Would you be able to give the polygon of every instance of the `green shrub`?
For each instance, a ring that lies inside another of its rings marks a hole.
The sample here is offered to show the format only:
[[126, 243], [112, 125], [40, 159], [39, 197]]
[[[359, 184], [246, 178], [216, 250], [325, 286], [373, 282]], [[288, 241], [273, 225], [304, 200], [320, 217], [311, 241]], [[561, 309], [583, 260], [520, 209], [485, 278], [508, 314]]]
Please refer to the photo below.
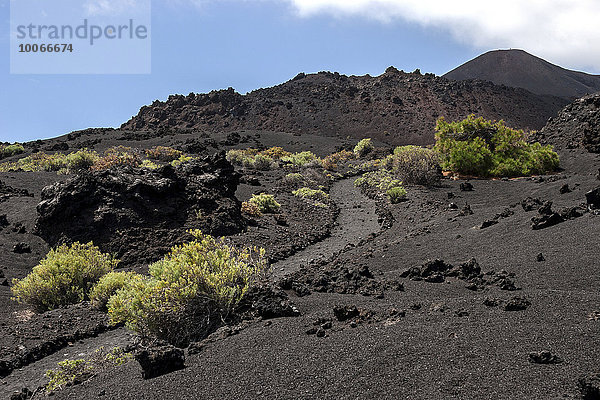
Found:
[[285, 174], [284, 181], [287, 183], [302, 183], [304, 180], [304, 178], [302, 174], [298, 173], [290, 173], [286, 175]]
[[262, 193], [258, 195], [253, 195], [249, 202], [257, 206], [261, 213], [277, 213], [281, 206], [279, 203], [277, 203], [272, 195]]
[[263, 215], [262, 214], [259, 207], [254, 203], [247, 202], [243, 202], [241, 208], [242, 213], [243, 213], [252, 217], [257, 218], [261, 217]]
[[176, 167], [182, 164], [192, 161], [194, 158], [190, 156], [185, 155], [181, 155], [179, 158], [172, 161], [171, 164], [174, 167]]
[[50, 251], [33, 270], [30, 274], [21, 280], [13, 280], [12, 293], [17, 301], [30, 305], [41, 311], [51, 310], [61, 306], [78, 303], [87, 299], [92, 286], [103, 276], [112, 271], [119, 261], [109, 255], [101, 253], [92, 243], [82, 244], [76, 242], [70, 246], [62, 245]]
[[342, 150], [342, 151], [330, 154], [324, 158], [322, 164], [323, 168], [330, 171], [334, 171], [338, 168], [338, 164], [342, 164], [347, 162], [355, 158], [355, 153], [346, 150]]
[[269, 158], [273, 160], [278, 160], [284, 157], [290, 156], [292, 154], [289, 152], [282, 149], [284, 148], [278, 147], [272, 147], [267, 149], [260, 152], [260, 154]]
[[133, 272], [115, 272], [113, 271], [101, 277], [91, 291], [89, 296], [92, 307], [101, 310], [106, 310], [106, 306], [110, 298], [119, 290], [124, 288], [129, 284], [137, 280], [142, 279], [142, 276]]
[[88, 170], [94, 165], [99, 158], [96, 152], [85, 149], [72, 153], [68, 154], [66, 157], [66, 167], [69, 172], [77, 172], [81, 171]]
[[316, 155], [309, 151], [303, 151], [305, 152], [295, 153], [281, 158], [282, 161], [289, 163], [297, 167], [305, 167], [314, 165], [319, 164], [320, 160]]
[[258, 150], [250, 148], [248, 149], [235, 149], [229, 150], [226, 154], [226, 159], [230, 162], [235, 165], [244, 165], [244, 163], [249, 163], [250, 165], [252, 161], [250, 161], [251, 157], [253, 159], [254, 155], [258, 154]]
[[227, 244], [223, 238], [216, 239], [197, 230], [189, 232], [196, 238], [191, 242], [173, 248], [169, 254], [149, 267], [150, 277], [134, 281], [111, 297], [108, 303], [109, 316], [113, 323], [125, 322], [131, 329], [144, 336], [153, 335], [177, 345], [186, 344], [191, 340], [200, 338], [209, 333], [210, 328], [219, 323], [242, 298], [255, 278], [266, 266], [263, 249], [255, 248], [238, 249]]
[[292, 192], [294, 196], [306, 199], [317, 200], [322, 202], [329, 200], [329, 195], [321, 190], [312, 189], [307, 187], [303, 187]]
[[438, 120], [436, 128], [436, 142], [435, 149], [440, 153], [444, 169], [464, 174], [484, 176], [524, 176], [551, 172], [559, 166], [559, 157], [553, 150], [551, 146], [542, 146], [538, 143], [530, 144], [526, 143], [524, 131], [507, 128], [502, 121], [493, 122], [471, 115], [464, 120], [456, 122], [446, 122], [442, 117]]
[[141, 168], [144, 168], [152, 170], [159, 168], [159, 165], [148, 159], [144, 159], [140, 165]]
[[20, 144], [14, 143], [16, 144], [0, 145], [0, 159], [1, 159], [13, 156], [24, 152], [24, 147]]
[[374, 147], [370, 138], [367, 138], [360, 140], [354, 149], [354, 154], [359, 157], [363, 157], [372, 152], [374, 148]]
[[383, 169], [366, 173], [361, 177], [355, 180], [355, 186], [363, 189], [367, 191], [375, 191], [387, 195], [388, 199], [395, 203], [402, 199], [404, 199], [407, 192], [403, 187], [401, 181], [392, 177], [387, 170]]
[[256, 154], [258, 155], [255, 155], [251, 163], [252, 168], [259, 170], [267, 170], [271, 169], [271, 166], [273, 162], [273, 159], [265, 155], [261, 154]]
[[392, 204], [396, 204], [405, 199], [407, 193], [406, 191], [403, 187], [399, 186], [394, 186], [387, 189], [386, 194], [388, 198]]
[[393, 155], [387, 157], [384, 161], [384, 166], [405, 183], [409, 184], [424, 185], [433, 185], [439, 183], [442, 175], [439, 163], [439, 156], [437, 152], [433, 150], [416, 146], [403, 146], [395, 148]]
[[241, 165], [245, 167], [260, 170], [269, 170], [271, 167], [274, 159], [281, 156], [290, 153], [285, 152], [280, 148], [274, 147], [259, 153], [257, 149], [228, 150], [226, 157], [233, 165]]
[[183, 154], [181, 151], [174, 149], [170, 147], [162, 146], [156, 146], [152, 148], [145, 150], [145, 155], [150, 159], [162, 161], [167, 162], [171, 162], [175, 160], [180, 158]]
[[90, 358], [73, 360], [67, 359], [57, 363], [58, 368], [52, 369], [46, 371], [46, 376], [49, 380], [45, 387], [46, 393], [51, 393], [69, 386], [81, 383], [89, 379], [96, 374], [111, 367], [122, 365], [133, 359], [132, 355], [117, 347], [107, 352], [101, 347], [94, 352]]

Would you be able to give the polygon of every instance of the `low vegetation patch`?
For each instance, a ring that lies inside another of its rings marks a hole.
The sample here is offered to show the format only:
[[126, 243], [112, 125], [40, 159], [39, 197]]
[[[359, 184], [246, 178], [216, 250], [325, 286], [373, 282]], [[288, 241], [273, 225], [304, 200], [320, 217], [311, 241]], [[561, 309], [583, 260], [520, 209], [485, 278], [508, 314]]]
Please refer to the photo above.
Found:
[[134, 358], [131, 354], [118, 347], [116, 347], [107, 352], [103, 348], [97, 349], [90, 358], [84, 359], [67, 359], [57, 363], [57, 368], [46, 371], [46, 376], [49, 380], [45, 388], [47, 393], [58, 391], [67, 387], [82, 383], [89, 379], [98, 373], [113, 367], [123, 365]]
[[297, 197], [305, 199], [317, 200], [323, 202], [329, 200], [329, 195], [322, 190], [318, 189], [313, 189], [306, 187], [301, 188], [293, 191], [292, 194]]
[[252, 195], [252, 197], [249, 201], [249, 203], [256, 205], [261, 213], [277, 213], [280, 209], [281, 205], [274, 199], [273, 195], [262, 193], [258, 195]]
[[363, 157], [370, 153], [374, 150], [374, 147], [370, 138], [367, 138], [360, 140], [354, 149], [354, 154], [358, 157]]
[[169, 254], [149, 267], [150, 276], [131, 281], [108, 300], [108, 311], [112, 323], [123, 323], [142, 336], [152, 335], [176, 345], [183, 345], [192, 340], [204, 337], [227, 316], [232, 309], [243, 297], [258, 274], [265, 269], [267, 264], [264, 249], [249, 247], [239, 249], [227, 244], [223, 238], [216, 239], [197, 230], [189, 232], [196, 238], [189, 243], [173, 247]]
[[30, 274], [21, 280], [13, 280], [12, 292], [15, 300], [32, 306], [41, 312], [71, 304], [75, 304], [88, 299], [90, 291], [94, 285], [100, 278], [113, 270], [118, 263], [116, 259], [110, 255], [101, 253], [99, 249], [91, 243], [83, 244], [77, 242], [69, 246], [62, 245], [50, 251], [33, 270]]
[[167, 162], [171, 162], [175, 160], [180, 158], [183, 154], [180, 150], [177, 150], [170, 147], [162, 146], [156, 146], [152, 148], [145, 150], [145, 154], [147, 158], [153, 160], [157, 160]]
[[84, 149], [67, 154], [59, 153], [51, 154], [41, 153], [36, 153], [20, 159], [16, 162], [0, 164], [0, 171], [5, 172], [14, 171], [37, 172], [41, 171], [65, 173], [77, 172], [83, 170], [88, 169], [98, 161], [99, 157], [95, 152]]
[[381, 169], [376, 171], [366, 173], [361, 177], [355, 180], [355, 186], [364, 190], [368, 193], [377, 193], [384, 194], [392, 203], [396, 203], [405, 199], [407, 193], [402, 185], [402, 181], [395, 179], [386, 169]]
[[388, 156], [384, 161], [384, 166], [389, 170], [405, 184], [410, 184], [430, 186], [439, 183], [442, 176], [439, 160], [439, 154], [434, 150], [417, 146], [402, 146], [395, 148], [393, 155]]
[[248, 202], [243, 202], [241, 208], [242, 213], [254, 218], [258, 218], [262, 216], [262, 212], [261, 212], [259, 207], [257, 204], [250, 202], [246, 201]]
[[296, 153], [288, 155], [281, 158], [282, 161], [290, 164], [296, 167], [305, 167], [316, 166], [320, 165], [321, 161], [316, 155], [309, 151], [304, 151], [302, 152]]
[[322, 164], [323, 168], [330, 171], [334, 171], [338, 168], [340, 164], [344, 164], [351, 160], [355, 159], [355, 153], [346, 150], [342, 150], [342, 151], [331, 154], [327, 156], [323, 159]]
[[462, 174], [482, 176], [512, 177], [546, 173], [555, 171], [559, 164], [559, 157], [553, 150], [552, 146], [543, 146], [538, 143], [530, 144], [526, 143], [524, 131], [507, 128], [502, 121], [497, 122], [489, 121], [471, 115], [464, 120], [455, 122], [447, 122], [443, 117], [438, 120], [436, 128], [436, 143], [435, 148], [441, 156], [441, 164], [444, 169]]
[[24, 152], [24, 147], [20, 144], [0, 144], [0, 159], [1, 159], [13, 156]]
[[137, 280], [142, 279], [142, 276], [133, 272], [113, 271], [101, 277], [91, 291], [89, 296], [92, 307], [101, 310], [105, 310], [109, 299], [119, 290], [124, 289], [127, 285], [135, 283]]

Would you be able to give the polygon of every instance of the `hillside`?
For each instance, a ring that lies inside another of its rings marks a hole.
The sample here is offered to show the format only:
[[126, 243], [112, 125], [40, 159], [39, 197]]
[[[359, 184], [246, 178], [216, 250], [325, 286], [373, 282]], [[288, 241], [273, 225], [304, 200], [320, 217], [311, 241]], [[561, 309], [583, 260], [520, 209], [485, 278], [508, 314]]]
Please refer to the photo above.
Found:
[[491, 119], [504, 119], [509, 126], [527, 129], [539, 129], [567, 103], [564, 99], [533, 94], [521, 89], [504, 87], [481, 81], [457, 82], [429, 74], [407, 73], [390, 67], [380, 76], [347, 76], [335, 73], [300, 74], [290, 81], [274, 87], [261, 89], [242, 95], [231, 89], [211, 92], [207, 94], [173, 95], [166, 102], [156, 101], [149, 106], [142, 107], [139, 114], [121, 126], [122, 130], [161, 132], [168, 129], [184, 129], [217, 132], [228, 132], [244, 129], [358, 138], [372, 137], [390, 144], [429, 144], [433, 142], [433, 131], [437, 118], [458, 119], [473, 113]]
[[445, 74], [446, 78], [458, 81], [476, 79], [490, 81], [496, 84], [525, 89], [533, 93], [541, 95], [551, 95], [571, 100], [600, 91], [600, 75], [594, 75], [562, 68], [530, 54], [522, 50], [511, 49], [490, 51], [475, 58]]

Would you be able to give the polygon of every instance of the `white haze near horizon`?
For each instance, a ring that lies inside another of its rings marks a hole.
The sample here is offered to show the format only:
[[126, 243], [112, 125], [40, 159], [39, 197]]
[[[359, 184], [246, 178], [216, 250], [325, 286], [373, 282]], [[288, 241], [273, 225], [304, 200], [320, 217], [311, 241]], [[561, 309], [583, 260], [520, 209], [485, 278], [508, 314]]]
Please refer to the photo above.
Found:
[[600, 15], [600, 1], [594, 0], [505, 0], [499, 1], [461, 0], [287, 0], [291, 3], [301, 17], [308, 17], [320, 14], [327, 14], [336, 18], [353, 17], [368, 18], [386, 23], [392, 23], [399, 20], [416, 23], [422, 26], [446, 30], [457, 40], [478, 49], [503, 48], [519, 48], [552, 62], [568, 68], [600, 71], [600, 30], [597, 25]]

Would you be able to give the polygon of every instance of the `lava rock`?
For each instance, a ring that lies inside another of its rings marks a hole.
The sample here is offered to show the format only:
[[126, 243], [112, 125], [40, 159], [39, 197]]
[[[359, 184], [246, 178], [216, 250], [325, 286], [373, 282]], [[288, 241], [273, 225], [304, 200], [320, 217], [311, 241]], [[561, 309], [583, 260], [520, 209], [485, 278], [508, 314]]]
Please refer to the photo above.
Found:
[[473, 215], [474, 213], [471, 208], [469, 204], [465, 204], [465, 205], [462, 209], [459, 214], [459, 216], [464, 216]]
[[10, 400], [26, 400], [30, 399], [33, 395], [33, 393], [29, 388], [25, 387], [21, 391], [15, 392], [11, 395]]
[[507, 311], [522, 311], [527, 309], [531, 304], [527, 299], [520, 297], [513, 297], [504, 304], [504, 310]]
[[359, 316], [360, 312], [357, 307], [353, 305], [351, 306], [340, 306], [338, 305], [333, 308], [333, 312], [338, 321], [345, 321]]
[[541, 253], [539, 253], [536, 257], [536, 261], [541, 262], [545, 261], [545, 258], [543, 254]]
[[258, 316], [264, 319], [299, 316], [300, 314], [297, 308], [291, 302], [285, 292], [276, 289], [268, 285], [255, 285], [250, 288], [236, 308], [236, 312], [241, 314], [248, 313]]
[[473, 191], [474, 189], [473, 185], [469, 182], [464, 182], [460, 184], [460, 191]]
[[558, 213], [551, 210], [552, 202], [547, 200], [538, 210], [538, 215], [531, 218], [531, 222], [532, 220], [531, 226], [533, 230], [537, 230], [547, 228], [558, 224], [564, 222], [565, 219]]
[[491, 220], [486, 220], [481, 224], [479, 228], [482, 229], [483, 229], [487, 228], [496, 224], [498, 224], [498, 220], [494, 219], [489, 219]]
[[543, 202], [538, 198], [527, 197], [527, 198], [521, 201], [521, 205], [524, 211], [528, 212], [531, 211], [538, 210], [543, 204]]
[[529, 362], [539, 364], [558, 364], [564, 362], [561, 358], [553, 354], [549, 351], [544, 350], [540, 352], [533, 352], [529, 354]]
[[31, 253], [31, 246], [28, 244], [24, 242], [21, 242], [14, 245], [13, 250], [14, 253], [19, 254]]
[[572, 191], [567, 183], [563, 184], [559, 190], [559, 193], [562, 194], [566, 194], [571, 192]]
[[600, 400], [600, 373], [593, 373], [579, 379], [578, 381], [581, 394], [583, 400]]
[[600, 209], [600, 187], [590, 191], [585, 194], [587, 203], [589, 208], [592, 209]]
[[148, 379], [160, 376], [178, 370], [183, 369], [185, 360], [184, 351], [171, 345], [151, 347], [140, 351], [135, 354], [135, 358], [139, 363], [143, 370], [142, 375], [144, 379]]
[[[225, 152], [174, 167], [167, 165], [154, 170], [139, 168], [121, 167], [81, 174], [64, 182], [59, 182], [42, 190], [42, 201], [37, 205], [38, 216], [35, 232], [53, 246], [61, 242], [94, 242], [102, 251], [116, 254], [123, 266], [146, 265], [159, 259], [175, 244], [189, 240], [188, 229], [198, 229], [212, 235], [227, 235], [241, 232], [247, 225], [241, 214], [241, 203], [234, 197], [239, 178], [233, 167], [225, 158]], [[203, 217], [198, 219], [199, 211]]]

